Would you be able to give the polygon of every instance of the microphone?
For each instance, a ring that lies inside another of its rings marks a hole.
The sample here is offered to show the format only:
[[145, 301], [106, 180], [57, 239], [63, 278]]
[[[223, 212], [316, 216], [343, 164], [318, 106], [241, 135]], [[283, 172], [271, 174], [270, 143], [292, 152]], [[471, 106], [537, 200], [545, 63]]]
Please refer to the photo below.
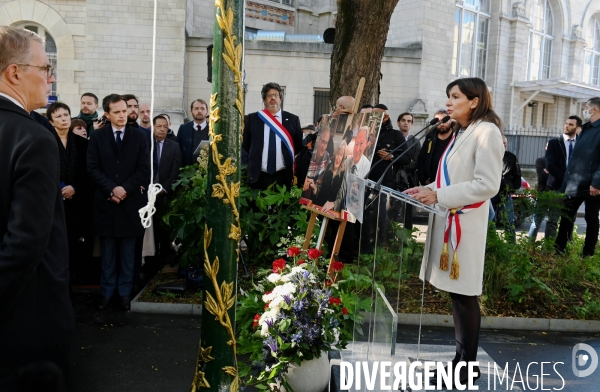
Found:
[[[389, 156], [400, 149], [408, 143], [408, 139], [396, 147], [382, 158], [378, 161], [373, 164], [370, 169], [367, 173], [364, 178], [368, 178], [371, 173], [375, 167], [383, 161]], [[440, 120], [437, 118], [433, 118], [427, 125], [413, 136], [413, 138], [417, 136], [427, 129], [433, 125], [437, 124]], [[447, 122], [451, 117], [447, 116], [442, 119], [442, 122]]]
[[[376, 197], [381, 186], [381, 184], [386, 174], [391, 167], [402, 157], [410, 150], [406, 150], [392, 160], [388, 166], [384, 171], [373, 188], [372, 192], [368, 197], [371, 201]], [[424, 128], [414, 135], [416, 138], [420, 133], [424, 131], [431, 126], [437, 124], [439, 120], [439, 122], [443, 124], [450, 120], [450, 116], [446, 115], [442, 120], [435, 118]], [[377, 164], [384, 160], [382, 159], [372, 166], [371, 170]], [[392, 151], [394, 151], [407, 142], [405, 142]], [[364, 177], [368, 179], [368, 175]]]

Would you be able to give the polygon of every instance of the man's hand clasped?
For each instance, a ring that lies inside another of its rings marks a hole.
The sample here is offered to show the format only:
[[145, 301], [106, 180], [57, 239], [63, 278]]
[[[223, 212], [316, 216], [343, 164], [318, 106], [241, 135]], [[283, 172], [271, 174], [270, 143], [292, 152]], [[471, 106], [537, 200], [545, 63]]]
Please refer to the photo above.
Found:
[[122, 201], [127, 197], [127, 193], [123, 187], [119, 186], [118, 186], [113, 189], [112, 194], [112, 195], [109, 199], [109, 201], [114, 202], [112, 203], [118, 204]]

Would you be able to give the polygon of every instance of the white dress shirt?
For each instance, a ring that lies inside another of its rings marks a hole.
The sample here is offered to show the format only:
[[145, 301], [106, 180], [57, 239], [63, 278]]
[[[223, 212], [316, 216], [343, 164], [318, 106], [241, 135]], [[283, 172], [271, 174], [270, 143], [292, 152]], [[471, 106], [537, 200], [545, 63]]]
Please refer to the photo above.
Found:
[[570, 139], [568, 135], [562, 134], [565, 143], [566, 155], [566, 163], [570, 162], [569, 161], [569, 145], [572, 144], [573, 148], [572, 146], [573, 150], [575, 148], [576, 140], [576, 136], [571, 139]]
[[[261, 169], [263, 172], [267, 172], [268, 154], [270, 133], [271, 129], [265, 122], [264, 127], [264, 141], [262, 153], [262, 158]], [[285, 163], [283, 157], [282, 150], [282, 146], [281, 139], [276, 135], [275, 142], [276, 140], [276, 171], [279, 171], [285, 168]], [[282, 112], [280, 109], [274, 116], [281, 124], [282, 122]]]
[[111, 125], [113, 133], [113, 137], [115, 138], [115, 142], [116, 140], [117, 135], [116, 133], [117, 131], [121, 131], [122, 132], [120, 136], [121, 140], [122, 141], [123, 141], [125, 130], [126, 126], [125, 125], [122, 129], [118, 129]]
[[1, 93], [0, 91], [0, 96], [2, 96], [8, 99], [15, 104], [21, 108], [25, 110], [21, 103], [20, 103], [14, 98], [4, 93]]
[[194, 122], [194, 130], [200, 131], [206, 127], [207, 123], [206, 121], [205, 121], [200, 124], [198, 124]]

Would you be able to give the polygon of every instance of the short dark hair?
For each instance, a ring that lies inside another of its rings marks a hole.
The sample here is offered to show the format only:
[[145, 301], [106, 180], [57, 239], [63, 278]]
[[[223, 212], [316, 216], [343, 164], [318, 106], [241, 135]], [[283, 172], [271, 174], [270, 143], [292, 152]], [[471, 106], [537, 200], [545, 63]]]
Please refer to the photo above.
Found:
[[102, 104], [104, 112], [109, 113], [110, 111], [110, 104], [113, 104], [121, 101], [125, 101], [126, 102], [125, 96], [117, 94], [111, 94], [105, 97], [104, 98]]
[[458, 78], [447, 85], [446, 93], [449, 98], [451, 89], [455, 86], [458, 86], [459, 90], [470, 100], [478, 98], [479, 102], [476, 108], [471, 111], [468, 119], [470, 123], [481, 120], [493, 123], [500, 129], [502, 128], [502, 122], [498, 115], [494, 112], [493, 108], [491, 95], [485, 81], [476, 77], [470, 78]]
[[153, 118], [153, 125], [156, 125], [156, 121], [159, 119], [163, 119], [163, 120], [167, 121], [167, 125], [168, 124], [168, 120], [162, 115], [158, 115]]
[[386, 110], [387, 112], [388, 108], [385, 104], [380, 103], [376, 105], [372, 108], [376, 109], [374, 108], [385, 110]]
[[83, 120], [79, 118], [76, 118], [72, 119], [71, 125], [69, 129], [72, 132], [74, 128], [81, 126], [87, 130], [87, 125], [84, 120]]
[[64, 103], [62, 102], [57, 102], [50, 104], [46, 111], [46, 117], [50, 120], [52, 120], [52, 114], [61, 108], [67, 110], [70, 116], [71, 112], [70, 107]]
[[262, 86], [261, 93], [261, 95], [263, 102], [266, 98], [267, 92], [272, 89], [273, 89], [277, 90], [281, 99], [283, 100], [282, 93], [282, 89], [279, 84], [278, 84], [274, 82], [270, 82]]
[[360, 109], [360, 110], [368, 108], [371, 108], [372, 110], [373, 106], [374, 105], [368, 104], [363, 105]]
[[200, 99], [196, 99], [191, 103], [190, 108], [190, 110], [193, 110], [193, 107], [196, 102], [200, 102], [200, 103], [204, 104], [208, 112], [208, 105], [205, 100]]
[[448, 115], [448, 114], [447, 110], [443, 109], [438, 109], [434, 114], [434, 116], [439, 114], [443, 114], [444, 116]]
[[87, 93], [82, 94], [80, 98], [80, 99], [86, 96], [90, 97], [94, 99], [96, 104], [98, 104], [99, 100], [97, 96], [94, 94], [89, 92], [85, 92]]
[[126, 94], [122, 95], [122, 97], [126, 102], [132, 99], [136, 100], [136, 104], [137, 102], [139, 106], [139, 101], [137, 97], [135, 95], [131, 94]]
[[575, 115], [572, 115], [568, 117], [568, 119], [576, 121], [577, 127], [581, 127], [583, 123], [581, 118]]
[[414, 118], [413, 114], [412, 114], [408, 112], [405, 112], [401, 114], [398, 117], [397, 122], [401, 120], [404, 116], [409, 115], [411, 116], [411, 121], [414, 122]]
[[166, 118], [169, 123], [170, 121], [170, 116], [166, 113], [162, 113], [158, 115], [161, 116], [162, 116]]

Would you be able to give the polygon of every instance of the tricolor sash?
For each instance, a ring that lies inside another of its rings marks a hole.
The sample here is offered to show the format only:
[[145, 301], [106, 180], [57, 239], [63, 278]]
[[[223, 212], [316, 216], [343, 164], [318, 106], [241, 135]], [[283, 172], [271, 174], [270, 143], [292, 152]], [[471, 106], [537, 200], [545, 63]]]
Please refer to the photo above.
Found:
[[265, 109], [257, 112], [259, 117], [276, 135], [282, 142], [290, 153], [293, 166], [295, 156], [294, 147], [291, 135], [287, 130], [268, 110]]
[[[448, 270], [449, 253], [448, 252], [448, 242], [450, 239], [454, 252], [450, 277], [452, 279], [458, 279], [459, 275], [459, 267], [457, 253], [461, 238], [461, 234], [460, 215], [469, 212], [478, 208], [486, 202], [482, 201], [459, 208], [451, 209], [445, 223], [444, 236], [444, 243], [442, 253], [440, 259], [440, 269], [444, 271]], [[450, 152], [456, 140], [456, 134], [454, 134], [450, 142], [444, 152], [439, 162], [436, 178], [436, 187], [439, 189], [450, 185], [450, 178], [448, 173], [447, 160]]]

